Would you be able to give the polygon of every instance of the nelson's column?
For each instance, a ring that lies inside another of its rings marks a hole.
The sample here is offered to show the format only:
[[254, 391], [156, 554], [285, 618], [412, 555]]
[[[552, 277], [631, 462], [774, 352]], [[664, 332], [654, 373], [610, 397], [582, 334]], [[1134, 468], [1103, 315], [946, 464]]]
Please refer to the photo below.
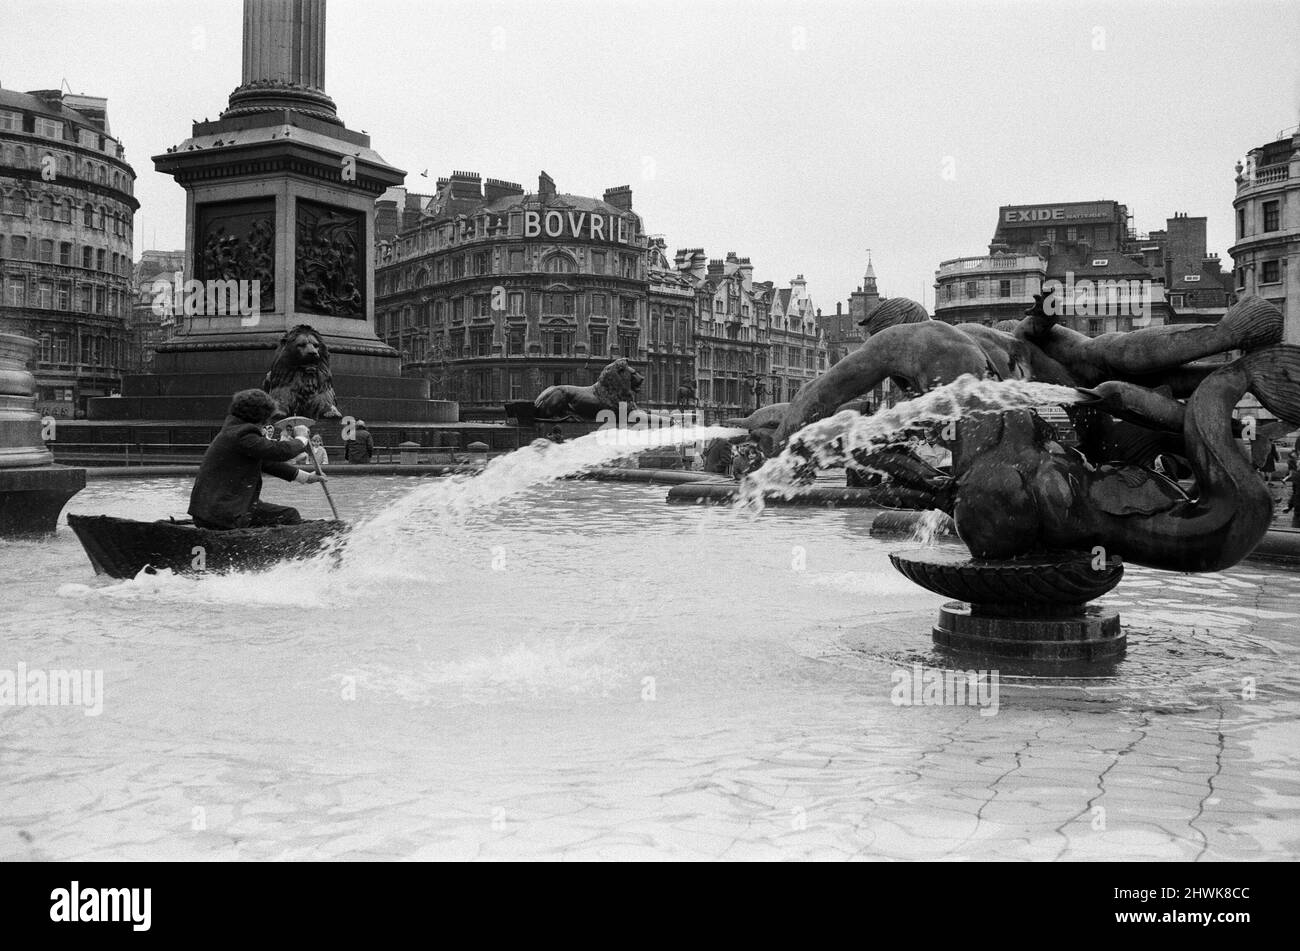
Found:
[[325, 0], [244, 0], [242, 81], [217, 121], [193, 123], [191, 137], [152, 159], [157, 170], [173, 176], [186, 191], [186, 279], [221, 284], [237, 280], [259, 290], [243, 300], [245, 308], [213, 307], [210, 293], [200, 314], [176, 313], [178, 336], [158, 349], [152, 373], [127, 377], [121, 397], [91, 400], [91, 420], [222, 420], [233, 391], [260, 385], [286, 329], [309, 323], [329, 345], [337, 404], [345, 414], [377, 421], [409, 423], [456, 422], [456, 404], [429, 400], [428, 381], [401, 378], [400, 356], [374, 334], [374, 202], [387, 187], [403, 183], [406, 173], [391, 166], [371, 148], [369, 135], [347, 129], [325, 91]]

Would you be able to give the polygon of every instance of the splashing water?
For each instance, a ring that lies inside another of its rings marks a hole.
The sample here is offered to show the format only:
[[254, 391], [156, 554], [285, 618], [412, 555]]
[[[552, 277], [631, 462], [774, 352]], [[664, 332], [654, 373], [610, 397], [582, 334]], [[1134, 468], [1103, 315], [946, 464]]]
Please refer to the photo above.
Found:
[[948, 536], [952, 534], [953, 525], [950, 518], [945, 512], [935, 509], [931, 509], [920, 514], [909, 540], [925, 548], [934, 548], [937, 540], [940, 536]]
[[480, 510], [496, 508], [500, 503], [535, 486], [574, 475], [589, 469], [645, 450], [744, 435], [744, 430], [726, 427], [691, 426], [638, 429], [613, 428], [599, 430], [559, 445], [541, 440], [492, 460], [479, 474], [458, 475], [423, 484], [374, 517], [359, 524], [340, 543], [346, 545], [349, 561], [366, 559], [369, 554], [382, 561], [392, 560], [394, 536], [418, 534], [462, 524]]
[[918, 427], [954, 422], [967, 416], [1055, 404], [1076, 404], [1089, 398], [1072, 387], [1028, 381], [979, 379], [967, 373], [951, 382], [868, 417], [849, 409], [807, 425], [790, 438], [784, 450], [746, 478], [737, 493], [736, 506], [756, 513], [762, 511], [767, 494], [786, 499], [797, 493], [810, 468], [823, 469], [845, 467], [862, 468], [854, 461], [854, 453], [868, 454], [900, 441], [900, 434]]

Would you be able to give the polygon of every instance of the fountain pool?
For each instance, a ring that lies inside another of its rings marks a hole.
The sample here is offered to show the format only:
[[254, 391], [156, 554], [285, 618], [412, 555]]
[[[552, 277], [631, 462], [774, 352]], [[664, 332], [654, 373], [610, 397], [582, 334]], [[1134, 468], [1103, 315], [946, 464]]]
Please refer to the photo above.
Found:
[[[1300, 576], [1255, 564], [1194, 578], [1133, 567], [1105, 602], [1120, 607], [1129, 632], [1128, 656], [1111, 672], [1076, 678], [1000, 674], [996, 706], [896, 704], [899, 679], [952, 664], [932, 649], [929, 630], [942, 599], [910, 584], [888, 564], [888, 551], [908, 544], [870, 539], [867, 510], [768, 510], [758, 516], [714, 507], [665, 506], [662, 487], [561, 481], [411, 526], [392, 519], [353, 556], [228, 577], [98, 580], [68, 529], [43, 542], [0, 541], [0, 582], [7, 594], [0, 668], [103, 670], [102, 714], [61, 706], [0, 706], [0, 858], [99, 859], [641, 858], [724, 859], [1294, 859], [1300, 850]], [[92, 482], [66, 511], [148, 518], [186, 508], [187, 479]], [[354, 477], [331, 483], [344, 518], [382, 511], [433, 479]], [[322, 518], [328, 511], [316, 492], [271, 481], [265, 497]]]

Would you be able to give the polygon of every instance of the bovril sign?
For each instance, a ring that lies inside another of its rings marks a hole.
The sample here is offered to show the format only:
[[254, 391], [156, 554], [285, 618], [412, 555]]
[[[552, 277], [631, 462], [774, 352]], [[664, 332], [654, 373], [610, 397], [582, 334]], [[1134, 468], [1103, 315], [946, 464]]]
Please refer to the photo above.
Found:
[[630, 241], [627, 221], [621, 217], [596, 213], [550, 210], [542, 211], [530, 210], [524, 212], [524, 238], [546, 237], [553, 238], [568, 237], [589, 239], [595, 241], [626, 243]]

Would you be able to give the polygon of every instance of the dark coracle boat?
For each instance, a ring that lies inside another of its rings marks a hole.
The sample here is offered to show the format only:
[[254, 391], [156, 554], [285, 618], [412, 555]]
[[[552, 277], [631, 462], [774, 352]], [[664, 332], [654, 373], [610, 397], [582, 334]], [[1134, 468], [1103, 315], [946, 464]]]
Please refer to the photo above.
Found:
[[80, 541], [97, 573], [121, 579], [132, 579], [145, 570], [160, 571], [164, 569], [183, 574], [265, 569], [279, 562], [303, 558], [318, 552], [326, 541], [342, 533], [348, 526], [340, 521], [308, 521], [295, 525], [217, 531], [198, 528], [190, 521], [169, 520], [142, 522], [107, 516], [68, 515], [68, 523]]

